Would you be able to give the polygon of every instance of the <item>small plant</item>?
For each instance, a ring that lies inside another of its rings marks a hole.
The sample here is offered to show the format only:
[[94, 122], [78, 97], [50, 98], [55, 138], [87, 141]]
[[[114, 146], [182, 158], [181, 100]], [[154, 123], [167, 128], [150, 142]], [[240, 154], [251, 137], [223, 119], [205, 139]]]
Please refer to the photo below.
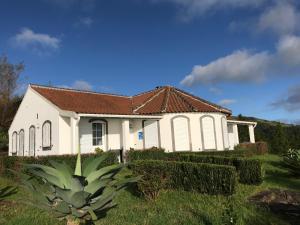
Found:
[[2, 201], [6, 198], [16, 193], [17, 192], [17, 188], [12, 186], [5, 186], [7, 187], [0, 188], [0, 202]]
[[100, 154], [104, 152], [104, 150], [99, 147], [96, 147], [95, 149], [95, 153], [98, 154]]
[[65, 162], [59, 163], [55, 161], [50, 161], [52, 167], [36, 164], [25, 164], [26, 172], [30, 175], [22, 174], [22, 180], [25, 186], [31, 191], [34, 201], [30, 202], [37, 207], [49, 211], [60, 220], [66, 219], [68, 225], [84, 224], [87, 222], [93, 222], [105, 216], [107, 211], [116, 206], [113, 200], [117, 193], [129, 184], [137, 181], [139, 177], [124, 178], [121, 175], [117, 176], [124, 167], [122, 164], [116, 164], [98, 169], [99, 165], [106, 159], [107, 155], [95, 158], [87, 158], [81, 166], [81, 157], [79, 152], [77, 159], [74, 175], [70, 168]]
[[300, 176], [300, 150], [294, 149], [289, 149], [285, 155], [283, 157], [283, 162], [286, 167], [290, 170], [293, 175], [295, 175]]

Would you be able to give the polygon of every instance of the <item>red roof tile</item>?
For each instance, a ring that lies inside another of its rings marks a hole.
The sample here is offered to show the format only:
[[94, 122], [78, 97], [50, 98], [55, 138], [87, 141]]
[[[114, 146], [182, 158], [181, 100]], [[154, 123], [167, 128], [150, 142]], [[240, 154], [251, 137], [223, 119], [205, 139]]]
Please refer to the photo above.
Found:
[[52, 87], [48, 87], [36, 85], [31, 85], [31, 88], [47, 99], [62, 110], [74, 111], [78, 113], [101, 114], [123, 114], [127, 115], [132, 114], [155, 114], [166, 113], [189, 112], [221, 112], [229, 115], [232, 111], [214, 104], [176, 88], [168, 86], [162, 87], [157, 87], [156, 89], [130, 97], [118, 95], [99, 93]]

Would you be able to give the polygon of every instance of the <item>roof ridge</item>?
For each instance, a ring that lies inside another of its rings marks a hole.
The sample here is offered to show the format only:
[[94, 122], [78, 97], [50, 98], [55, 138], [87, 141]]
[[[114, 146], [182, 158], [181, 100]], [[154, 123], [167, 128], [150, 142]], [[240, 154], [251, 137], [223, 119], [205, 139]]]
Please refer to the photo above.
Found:
[[196, 100], [201, 101], [201, 102], [210, 106], [220, 111], [228, 111], [228, 113], [232, 113], [230, 112], [232, 111], [226, 108], [213, 103], [203, 99], [197, 96], [195, 96], [180, 89], [176, 88], [175, 88], [177, 92], [180, 92], [188, 97], [193, 98]]
[[164, 105], [163, 103], [164, 106], [162, 110], [162, 112], [166, 112], [167, 110], [167, 108], [169, 100], [171, 88], [170, 87], [166, 87], [168, 91], [167, 94], [167, 96], [165, 98]]
[[150, 102], [155, 98], [159, 96], [163, 91], [164, 91], [166, 90], [162, 88], [159, 92], [152, 96], [148, 99], [142, 104], [134, 109], [133, 112], [135, 112], [143, 107]]
[[178, 93], [177, 89], [174, 88], [173, 92], [186, 104], [187, 104], [189, 108], [195, 112], [199, 111], [191, 104], [185, 99], [180, 95]]
[[69, 88], [63, 87], [59, 87], [43, 85], [36, 84], [30, 83], [29, 86], [34, 87], [40, 88], [51, 89], [61, 91], [66, 91], [75, 92], [91, 94], [102, 95], [107, 95], [111, 96], [127, 98], [131, 98], [131, 96], [129, 96], [118, 94], [108, 93], [92, 91], [82, 90]]
[[163, 88], [163, 86], [156, 86], [155, 88], [150, 90], [139, 93], [135, 95], [130, 96], [131, 98], [140, 96], [141, 95], [153, 92], [159, 89]]

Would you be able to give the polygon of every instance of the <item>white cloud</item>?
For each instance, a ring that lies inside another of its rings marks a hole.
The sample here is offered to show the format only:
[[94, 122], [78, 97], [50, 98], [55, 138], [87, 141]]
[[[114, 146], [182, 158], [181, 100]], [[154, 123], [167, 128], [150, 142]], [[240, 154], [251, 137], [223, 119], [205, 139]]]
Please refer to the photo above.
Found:
[[78, 80], [74, 82], [72, 86], [72, 88], [82, 90], [86, 90], [88, 91], [93, 89], [92, 85], [87, 82], [83, 80]]
[[151, 1], [156, 3], [163, 2], [168, 2], [172, 3], [176, 5], [180, 12], [180, 15], [183, 20], [189, 20], [195, 17], [200, 16], [206, 13], [219, 10], [239, 8], [244, 8], [255, 7], [253, 8], [260, 6], [270, 0], [153, 0]]
[[233, 104], [237, 102], [235, 99], [223, 99], [219, 101], [218, 104], [222, 106], [227, 106]]
[[242, 82], [248, 81], [255, 82], [262, 82], [265, 78], [265, 73], [270, 63], [271, 57], [267, 52], [256, 53], [252, 53], [247, 50], [238, 50], [229, 55], [218, 59], [206, 65], [195, 65], [191, 73], [184, 78], [181, 82], [183, 84], [189, 86], [199, 83], [214, 83], [231, 81]]
[[81, 80], [77, 80], [71, 85], [59, 85], [59, 87], [73, 89], [88, 91], [89, 91], [93, 90], [93, 86], [89, 83], [87, 81]]
[[48, 34], [38, 33], [36, 33], [32, 30], [28, 28], [24, 28], [22, 29], [21, 29], [20, 33], [16, 34], [11, 40], [12, 40], [12, 44], [16, 47], [29, 49], [41, 54], [45, 53], [49, 53], [49, 51], [58, 50], [60, 47], [61, 41], [59, 38], [53, 37]]
[[289, 35], [288, 36], [284, 36], [284, 37], [280, 39], [279, 43], [277, 44], [278, 60], [279, 61], [283, 62], [285, 64], [293, 67], [294, 66], [298, 67], [299, 65], [300, 67], [300, 38], [299, 36], [295, 36]]
[[286, 34], [290, 34], [294, 33], [298, 28], [299, 30], [298, 22], [300, 19], [300, 14], [295, 6], [287, 2], [278, 1], [277, 4], [276, 4], [269, 8], [264, 11], [261, 15], [258, 22], [258, 27], [259, 31], [268, 31], [268, 30], [280, 35]]
[[265, 80], [268, 76], [281, 74], [288, 71], [288, 74], [299, 74], [300, 70], [300, 36], [287, 35], [282, 37], [277, 44], [275, 53], [271, 54], [264, 52], [253, 53], [247, 50], [238, 50], [229, 55], [215, 60], [206, 65], [195, 65], [191, 73], [184, 78], [181, 82], [182, 85], [190, 86], [202, 83], [210, 83], [235, 82], [260, 82]]
[[290, 112], [299, 111], [300, 109], [300, 85], [295, 85], [297, 86], [290, 87], [286, 94], [282, 97], [270, 104], [275, 109], [282, 108]]
[[214, 87], [210, 87], [209, 90], [211, 93], [218, 95], [222, 94], [223, 92], [220, 88]]
[[94, 22], [92, 18], [90, 17], [83, 17], [79, 19], [74, 25], [76, 27], [83, 27], [81, 26], [87, 27], [91, 27], [91, 26], [93, 23]]

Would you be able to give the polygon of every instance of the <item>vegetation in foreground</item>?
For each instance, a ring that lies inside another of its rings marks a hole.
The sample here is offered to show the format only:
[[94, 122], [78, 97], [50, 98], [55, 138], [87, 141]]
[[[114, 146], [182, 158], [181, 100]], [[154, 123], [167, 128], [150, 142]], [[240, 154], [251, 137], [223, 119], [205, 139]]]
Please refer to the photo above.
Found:
[[[281, 157], [274, 155], [261, 155], [254, 158], [261, 160], [266, 171], [264, 182], [258, 186], [238, 184], [238, 186], [235, 194], [231, 196], [210, 195], [174, 190], [169, 190], [163, 191], [155, 201], [147, 201], [139, 196], [130, 189], [124, 190], [120, 192], [116, 199], [117, 207], [109, 212], [106, 218], [96, 222], [96, 225], [120, 224], [124, 225], [141, 224], [201, 224], [205, 225], [210, 224], [222, 225], [227, 224], [248, 224], [263, 225], [274, 224], [279, 225], [290, 224], [276, 215], [263, 208], [258, 208], [247, 201], [248, 197], [260, 191], [270, 188], [280, 188], [285, 189], [300, 190], [300, 179], [291, 177], [289, 171], [283, 166]], [[7, 201], [0, 206], [0, 224], [14, 225], [34, 225], [43, 224], [48, 225], [63, 224], [47, 213], [26, 205], [20, 199], [24, 199], [24, 195], [29, 196], [29, 194], [20, 188], [18, 194], [10, 197], [10, 201]], [[11, 185], [16, 185], [11, 180], [0, 178], [0, 186]], [[123, 173], [129, 173], [129, 171], [123, 171]]]

